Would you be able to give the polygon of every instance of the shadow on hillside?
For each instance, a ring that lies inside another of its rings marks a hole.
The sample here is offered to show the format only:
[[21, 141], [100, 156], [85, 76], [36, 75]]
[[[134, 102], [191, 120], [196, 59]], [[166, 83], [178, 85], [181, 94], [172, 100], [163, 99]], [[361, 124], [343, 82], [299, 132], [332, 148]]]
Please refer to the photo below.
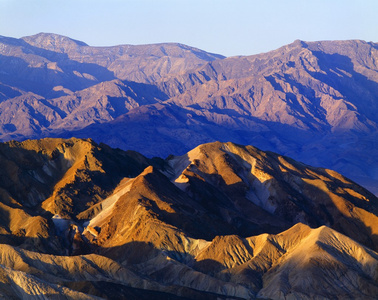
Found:
[[[170, 293], [151, 290], [139, 288], [131, 287], [126, 284], [124, 285], [120, 283], [111, 282], [107, 281], [72, 281], [70, 282], [63, 282], [62, 285], [71, 289], [87, 294], [92, 295], [106, 299], [123, 300], [187, 300], [192, 299], [186, 297], [177, 295]], [[216, 300], [216, 298], [207, 298], [207, 295], [203, 295], [202, 297], [195, 298], [202, 300], [212, 299]], [[185, 290], [184, 288], [181, 289]]]
[[[284, 81], [288, 83], [291, 87], [296, 87], [300, 94], [311, 100], [311, 106], [310, 113], [302, 107], [305, 104], [299, 102], [296, 94], [289, 92], [285, 92], [281, 86], [272, 75], [264, 77], [272, 86], [275, 90], [284, 93], [286, 101], [291, 104], [294, 108], [296, 112], [295, 117], [300, 120], [306, 125], [309, 126], [309, 130], [304, 130], [307, 131], [319, 132], [319, 121], [323, 123], [323, 126], [321, 130], [326, 131], [330, 130], [331, 126], [329, 125], [327, 120], [326, 111], [321, 105], [321, 98], [316, 96], [315, 91], [311, 88], [304, 85], [297, 81], [292, 79], [290, 75], [284, 73], [283, 75]], [[283, 127], [287, 124], [281, 124]]]
[[[357, 209], [363, 209], [376, 216], [378, 215], [378, 198], [354, 182], [345, 183], [338, 179], [333, 177], [321, 169], [315, 169], [319, 176], [313, 177], [311, 173], [312, 167], [303, 165], [289, 158], [285, 158], [303, 172], [302, 174], [287, 168], [283, 165], [277, 166], [266, 166], [268, 175], [273, 171], [268, 168], [274, 168], [274, 178], [264, 182], [264, 186], [274, 187], [276, 193], [269, 195], [269, 200], [277, 206], [274, 213], [268, 212], [263, 206], [246, 199], [246, 194], [251, 188], [251, 183], [259, 180], [250, 172], [251, 166], [238, 155], [230, 156], [226, 154], [228, 167], [232, 168], [234, 173], [240, 175], [243, 181], [228, 185], [220, 174], [205, 174], [195, 170], [204, 180], [192, 175], [190, 171], [186, 172], [190, 185], [186, 192], [208, 212], [217, 217], [224, 218], [226, 210], [229, 217], [230, 232], [216, 233], [220, 235], [234, 234], [244, 237], [265, 233], [276, 234], [289, 228], [299, 221], [315, 228], [324, 225], [328, 226], [348, 236], [362, 244], [376, 251], [378, 250], [378, 235], [374, 234], [369, 226], [362, 222], [358, 217], [365, 218], [367, 222], [371, 222], [368, 215], [361, 215]], [[319, 179], [326, 176], [324, 183], [329, 192], [327, 192], [313, 184], [302, 179]], [[356, 192], [361, 194], [367, 201], [352, 195]], [[277, 159], [275, 155], [267, 152], [272, 161]], [[345, 192], [352, 189], [351, 193]]]
[[[313, 53], [318, 59], [318, 65], [327, 73], [314, 72], [310, 72], [311, 75], [323, 82], [325, 82], [337, 91], [341, 88], [347, 101], [349, 101], [357, 107], [357, 111], [362, 115], [367, 116], [368, 119], [378, 122], [377, 114], [376, 113], [378, 106], [378, 83], [368, 79], [367, 77], [355, 71], [353, 63], [349, 57], [339, 54], [329, 54], [319, 51], [313, 51]], [[335, 71], [340, 73], [341, 70], [343, 76], [336, 74]], [[365, 96], [361, 99], [361, 94]], [[351, 74], [349, 76], [344, 74]]]
[[[217, 141], [225, 142], [230, 141], [246, 145], [253, 145], [257, 147], [282, 153], [289, 151], [295, 152], [302, 147], [301, 142], [307, 143], [324, 136], [324, 134], [314, 133], [276, 122], [262, 121], [255, 117], [238, 115], [234, 115], [236, 126], [230, 126], [226, 123], [217, 123], [205, 117], [201, 111], [195, 111], [172, 104], [165, 103], [145, 106], [131, 110], [111, 122], [99, 124], [92, 124], [84, 128], [73, 131], [60, 132], [54, 131], [48, 135], [62, 137], [70, 137], [74, 136], [86, 138], [91, 137], [99, 142], [103, 142], [111, 146], [139, 151], [149, 157], [157, 156], [164, 157], [170, 154], [181, 155], [201, 144]], [[220, 116], [223, 111], [219, 111]]]
[[[88, 63], [81, 63], [69, 58], [67, 54], [59, 53], [31, 46], [25, 42], [22, 42], [25, 51], [36, 54], [48, 60], [48, 62], [57, 63], [57, 66], [64, 72], [59, 72], [53, 69], [47, 68], [47, 63], [43, 62], [41, 68], [34, 68], [30, 67], [28, 62], [21, 58], [17, 57], [11, 57], [0, 55], [0, 61], [7, 73], [0, 73], [0, 79], [3, 83], [20, 88], [26, 91], [30, 91], [39, 95], [52, 98], [62, 96], [62, 92], [55, 92], [51, 89], [56, 86], [62, 86], [73, 91], [84, 89], [100, 82], [115, 79], [114, 73], [110, 71], [106, 68], [96, 64]], [[12, 65], [12, 70], [5, 69], [7, 65]], [[86, 74], [90, 74], [91, 78], [85, 78]], [[75, 76], [73, 72], [78, 72], [79, 76]]]
[[[62, 263], [55, 263], [53, 257], [43, 260], [37, 259], [31, 254], [25, 253], [16, 248], [17, 256], [11, 256], [17, 259], [18, 254], [22, 259], [24, 264], [18, 265], [11, 260], [2, 260], [3, 256], [0, 256], [1, 264], [12, 269], [25, 272], [25, 266], [28, 266], [26, 273], [35, 277], [37, 281], [41, 280], [53, 285], [64, 286], [77, 291], [107, 299], [170, 299], [174, 300], [185, 299], [215, 300], [220, 299], [240, 299], [236, 297], [222, 295], [222, 293], [215, 293], [217, 286], [211, 288], [205, 287], [205, 291], [197, 288], [202, 285], [201, 280], [205, 275], [200, 276], [194, 262], [191, 267], [175, 259], [177, 252], [173, 251], [158, 250], [151, 243], [139, 242], [131, 242], [124, 245], [107, 249], [99, 247], [92, 252], [99, 254], [99, 260], [94, 256], [87, 257], [81, 256], [89, 265], [83, 268], [72, 266], [70, 262]], [[122, 264], [122, 268], [116, 264], [105, 264], [103, 269], [101, 263], [101, 256], [107, 257]], [[189, 272], [192, 280], [181, 283], [181, 274], [187, 276]], [[222, 268], [219, 263], [211, 260], [211, 266], [218, 265], [218, 269]], [[19, 292], [24, 296], [29, 296], [23, 291]], [[183, 273], [176, 273], [181, 269]], [[54, 296], [44, 294], [45, 297]], [[42, 295], [43, 291], [38, 291]], [[216, 282], [220, 283], [215, 277]]]
[[[117, 261], [143, 278], [148, 278], [149, 281], [156, 282], [166, 287], [170, 287], [171, 293], [192, 299], [239, 299], [238, 297], [226, 296], [221, 293], [214, 293], [215, 288], [214, 284], [202, 285], [202, 280], [213, 280], [219, 284], [229, 283], [229, 280], [220, 279], [222, 278], [216, 274], [227, 268], [217, 261], [212, 259], [197, 261], [192, 255], [171, 250], [159, 249], [149, 242], [133, 241], [120, 246], [108, 248], [98, 247], [95, 252]], [[201, 285], [205, 290], [198, 290]]]

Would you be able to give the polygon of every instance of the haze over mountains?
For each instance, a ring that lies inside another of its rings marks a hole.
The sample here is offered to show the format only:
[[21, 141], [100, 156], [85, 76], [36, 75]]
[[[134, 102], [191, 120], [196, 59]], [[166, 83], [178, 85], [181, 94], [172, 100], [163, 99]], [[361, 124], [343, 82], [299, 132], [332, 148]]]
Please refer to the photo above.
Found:
[[378, 199], [371, 193], [334, 171], [311, 167], [271, 152], [264, 152], [254, 147], [219, 142], [202, 145], [181, 156], [172, 156], [167, 159], [149, 159], [136, 152], [116, 149], [87, 140], [73, 139], [50, 139], [0, 143], [0, 162], [2, 179], [0, 183], [1, 238], [0, 245], [0, 294], [8, 299], [45, 297], [49, 298], [80, 299], [251, 299], [259, 298], [278, 299], [296, 298], [305, 299], [375, 299], [378, 291]]
[[263, 149], [275, 151], [316, 166], [332, 168], [358, 181], [375, 192], [378, 180], [377, 109], [378, 85], [377, 44], [358, 41], [295, 42], [274, 51], [252, 56], [227, 58], [180, 44], [162, 44], [135, 46], [92, 47], [64, 36], [43, 34], [17, 39], [0, 37], [0, 135], [1, 140], [36, 138], [51, 136], [92, 138], [115, 147], [137, 150], [148, 156], [166, 156], [170, 154], [181, 154], [200, 144], [217, 140], [256, 145]]

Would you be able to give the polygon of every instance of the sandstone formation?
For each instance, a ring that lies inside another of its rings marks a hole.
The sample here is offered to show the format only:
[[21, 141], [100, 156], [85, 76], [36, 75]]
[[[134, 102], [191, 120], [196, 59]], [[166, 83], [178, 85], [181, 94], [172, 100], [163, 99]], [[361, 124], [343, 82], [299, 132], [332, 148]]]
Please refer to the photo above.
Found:
[[378, 200], [374, 195], [347, 178], [331, 170], [312, 167], [272, 152], [264, 152], [255, 147], [219, 142], [201, 145], [181, 156], [171, 156], [164, 160], [159, 158], [148, 159], [136, 152], [116, 149], [89, 140], [75, 139], [47, 139], [0, 143], [1, 188], [0, 201], [1, 224], [0, 259], [0, 294], [7, 299], [42, 297], [76, 299], [283, 299], [291, 298], [310, 299], [375, 299], [378, 288]]

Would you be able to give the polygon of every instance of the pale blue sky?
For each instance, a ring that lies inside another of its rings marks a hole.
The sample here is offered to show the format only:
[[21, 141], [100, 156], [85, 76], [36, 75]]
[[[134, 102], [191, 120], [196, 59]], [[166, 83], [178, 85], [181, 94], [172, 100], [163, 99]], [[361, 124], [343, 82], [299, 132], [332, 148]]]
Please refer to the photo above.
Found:
[[105, 46], [123, 44], [143, 44], [165, 42], [177, 42], [200, 48], [204, 50], [229, 56], [236, 55], [249, 55], [269, 51], [299, 39], [306, 41], [358, 39], [369, 41], [378, 42], [378, 0], [320, 0], [316, 1], [304, 0], [267, 0], [263, 1], [247, 0], [75, 0], [0, 0], [0, 35], [17, 38], [42, 32], [50, 32], [64, 35], [83, 41], [92, 46]]

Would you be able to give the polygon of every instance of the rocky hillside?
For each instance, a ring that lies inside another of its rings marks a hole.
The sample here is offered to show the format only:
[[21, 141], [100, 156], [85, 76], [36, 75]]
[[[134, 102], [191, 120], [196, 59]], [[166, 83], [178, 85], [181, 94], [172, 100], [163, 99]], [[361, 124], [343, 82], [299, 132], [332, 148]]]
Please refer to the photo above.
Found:
[[6, 298], [21, 298], [31, 296], [64, 297], [68, 299], [245, 299], [263, 298], [284, 299], [290, 297], [305, 299], [342, 299], [346, 298], [375, 299], [378, 290], [378, 198], [352, 181], [331, 170], [312, 167], [272, 152], [264, 152], [254, 147], [218, 142], [201, 145], [181, 156], [149, 159], [135, 152], [116, 149], [89, 140], [73, 139], [44, 139], [0, 144], [1, 185], [0, 190], [1, 235], [0, 274], [0, 294]]
[[58, 35], [40, 34], [19, 39], [0, 37], [0, 140], [4, 141], [46, 137], [71, 137], [92, 138], [98, 142], [104, 142], [114, 147], [139, 151], [148, 156], [181, 155], [200, 144], [218, 140], [249, 144], [290, 156], [305, 163], [334, 169], [352, 178], [374, 192], [378, 192], [377, 131], [378, 60], [377, 44], [358, 41], [295, 42], [271, 52], [250, 56], [226, 58], [181, 44], [125, 45], [110, 47], [91, 47], [82, 42]]

